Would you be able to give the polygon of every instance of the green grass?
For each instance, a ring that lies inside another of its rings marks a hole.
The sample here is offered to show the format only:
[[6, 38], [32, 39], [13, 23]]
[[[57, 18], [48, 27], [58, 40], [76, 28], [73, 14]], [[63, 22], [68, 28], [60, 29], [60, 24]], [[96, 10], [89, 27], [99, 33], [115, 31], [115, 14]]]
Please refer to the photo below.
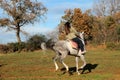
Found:
[[[27, 52], [18, 53], [14, 53], [2, 55], [0, 57], [0, 80], [116, 80], [120, 79], [120, 51], [112, 51], [103, 49], [99, 49], [95, 50], [88, 50], [88, 51], [85, 56], [87, 63], [93, 64], [97, 64], [97, 67], [94, 69], [92, 69], [92, 72], [88, 73], [87, 69], [84, 73], [85, 74], [77, 75], [76, 71], [75, 73], [74, 71], [73, 75], [71, 75], [68, 73], [63, 74], [63, 71], [59, 70], [56, 73], [55, 71], [55, 67], [53, 63], [52, 58], [53, 57], [55, 53], [53, 51], [49, 50], [45, 51]], [[65, 58], [65, 63], [71, 67], [75, 67], [75, 58], [71, 56], [67, 56], [66, 60]], [[82, 65], [82, 61], [80, 59], [79, 64], [80, 67]], [[62, 64], [58, 63], [60, 67], [60, 69], [63, 68]], [[81, 70], [80, 71], [81, 73]]]

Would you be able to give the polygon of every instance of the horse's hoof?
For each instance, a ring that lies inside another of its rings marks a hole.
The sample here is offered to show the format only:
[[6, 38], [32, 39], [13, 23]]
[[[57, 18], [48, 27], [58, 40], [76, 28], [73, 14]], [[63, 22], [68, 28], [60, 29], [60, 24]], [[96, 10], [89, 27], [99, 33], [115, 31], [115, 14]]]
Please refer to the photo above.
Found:
[[69, 72], [69, 69], [66, 69], [67, 72]]
[[78, 74], [79, 75], [80, 75], [79, 71]]
[[58, 71], [58, 68], [56, 68], [55, 71]]
[[85, 68], [83, 67], [83, 66], [79, 68], [81, 69]]

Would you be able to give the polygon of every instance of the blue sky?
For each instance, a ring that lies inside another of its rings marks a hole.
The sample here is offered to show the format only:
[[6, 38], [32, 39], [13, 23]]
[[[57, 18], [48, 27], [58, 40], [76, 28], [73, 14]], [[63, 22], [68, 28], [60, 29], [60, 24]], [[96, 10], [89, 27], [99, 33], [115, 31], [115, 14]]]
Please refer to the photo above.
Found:
[[[60, 22], [61, 18], [61, 16], [65, 15], [64, 14], [64, 12], [66, 9], [70, 9], [79, 8], [83, 11], [88, 10], [86, 9], [91, 9], [93, 4], [93, 0], [37, 0], [41, 2], [42, 2], [45, 7], [47, 7], [48, 11], [46, 15], [45, 14], [46, 18], [45, 20], [44, 18], [44, 21], [39, 22], [33, 25], [28, 25], [22, 28], [24, 30], [30, 34], [31, 35], [35, 34], [46, 33], [51, 31], [55, 29]], [[16, 38], [15, 31], [7, 31], [6, 33], [6, 30], [2, 28], [0, 28], [0, 44], [9, 43], [9, 42], [13, 42], [17, 41]], [[21, 35], [22, 40], [25, 39], [23, 40], [27, 39], [27, 36]], [[4, 13], [0, 13], [1, 16]]]

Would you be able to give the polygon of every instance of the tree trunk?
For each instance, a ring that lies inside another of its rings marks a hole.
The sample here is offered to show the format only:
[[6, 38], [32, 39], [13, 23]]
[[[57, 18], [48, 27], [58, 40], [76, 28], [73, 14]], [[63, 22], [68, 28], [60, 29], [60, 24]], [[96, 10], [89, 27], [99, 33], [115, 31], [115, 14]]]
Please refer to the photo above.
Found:
[[21, 43], [20, 34], [20, 27], [18, 26], [16, 31], [16, 35], [18, 43]]

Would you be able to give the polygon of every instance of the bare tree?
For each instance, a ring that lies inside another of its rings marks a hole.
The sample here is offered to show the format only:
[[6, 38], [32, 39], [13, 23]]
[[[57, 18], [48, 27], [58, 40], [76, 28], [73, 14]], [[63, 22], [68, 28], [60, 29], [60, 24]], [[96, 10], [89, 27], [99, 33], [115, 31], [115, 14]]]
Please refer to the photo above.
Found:
[[105, 0], [95, 0], [93, 7], [93, 10], [97, 16], [105, 16], [106, 14], [106, 4]]
[[108, 0], [110, 1], [107, 0], [107, 3], [109, 4], [107, 4], [109, 8], [108, 12], [111, 16], [112, 15], [120, 11], [119, 9], [120, 5], [120, 0]]
[[[119, 9], [120, 5], [120, 0], [96, 0], [94, 4], [93, 11], [94, 11], [96, 15], [96, 19], [93, 21], [97, 21], [93, 23], [96, 24], [94, 29], [96, 28], [95, 34], [96, 33], [99, 35], [94, 35], [95, 38], [96, 36], [96, 41], [98, 38], [98, 41], [104, 43], [105, 45], [107, 41], [108, 42], [112, 41], [112, 42], [117, 40], [116, 35], [117, 37], [116, 29], [120, 27], [118, 27], [119, 23], [119, 17], [120, 7]], [[118, 17], [115, 17], [116, 16]]]
[[59, 30], [57, 26], [55, 29], [47, 33], [46, 36], [49, 38], [47, 39], [51, 39], [54, 43], [55, 42], [58, 40]]
[[5, 17], [1, 17], [0, 20], [0, 27], [7, 27], [8, 30], [15, 30], [16, 32], [16, 36], [19, 43], [21, 42], [20, 33], [21, 32], [25, 33], [25, 32], [21, 30], [21, 26], [22, 27], [27, 24], [32, 24], [37, 21], [39, 21], [43, 17], [47, 10], [45, 6], [40, 2], [39, 2], [36, 0], [0, 0], [0, 7], [4, 12], [4, 14], [2, 16], [5, 14], [7, 16]]
[[118, 12], [119, 10], [120, 12], [119, 6], [120, 8], [120, 0], [95, 0], [93, 7], [93, 10], [97, 16], [101, 16], [112, 15]]

